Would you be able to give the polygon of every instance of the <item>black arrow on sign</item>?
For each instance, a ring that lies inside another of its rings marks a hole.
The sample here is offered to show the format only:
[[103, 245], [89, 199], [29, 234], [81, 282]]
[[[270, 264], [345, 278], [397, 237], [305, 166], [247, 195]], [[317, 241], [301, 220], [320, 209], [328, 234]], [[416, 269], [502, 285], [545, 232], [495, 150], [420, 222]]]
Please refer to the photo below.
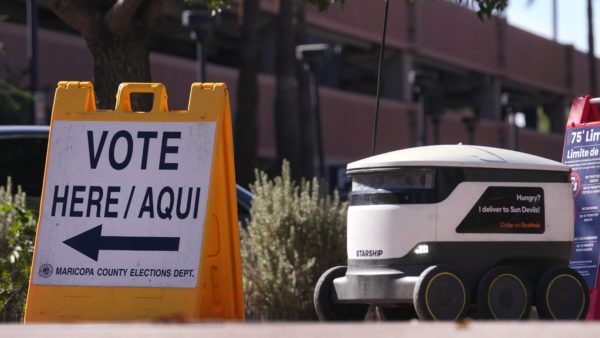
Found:
[[94, 260], [98, 261], [99, 250], [141, 251], [179, 251], [180, 237], [133, 237], [101, 236], [102, 224], [64, 241], [65, 244]]

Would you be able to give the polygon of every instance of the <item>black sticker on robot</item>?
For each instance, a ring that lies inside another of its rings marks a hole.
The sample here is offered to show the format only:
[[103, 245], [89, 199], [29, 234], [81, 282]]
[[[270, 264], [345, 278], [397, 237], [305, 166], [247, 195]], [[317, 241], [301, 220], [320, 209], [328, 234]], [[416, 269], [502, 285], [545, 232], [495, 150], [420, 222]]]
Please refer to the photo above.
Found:
[[544, 192], [541, 187], [496, 187], [488, 187], [487, 189], [456, 229], [457, 233], [544, 233], [545, 229]]

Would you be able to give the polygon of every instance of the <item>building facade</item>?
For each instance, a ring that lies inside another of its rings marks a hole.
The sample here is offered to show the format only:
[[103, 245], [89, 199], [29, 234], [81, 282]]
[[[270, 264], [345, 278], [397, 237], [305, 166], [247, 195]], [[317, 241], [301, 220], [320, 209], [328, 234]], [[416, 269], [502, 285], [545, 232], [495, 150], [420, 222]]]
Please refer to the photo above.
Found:
[[[504, 18], [498, 17], [482, 22], [472, 10], [447, 1], [403, 1], [391, 1], [388, 26], [377, 148], [377, 153], [423, 144], [459, 142], [516, 149], [557, 160], [561, 158], [565, 118], [572, 98], [590, 92], [587, 56], [570, 46], [551, 41], [510, 26]], [[377, 71], [384, 7], [384, 1], [348, 0], [344, 6], [336, 4], [323, 13], [311, 7], [305, 8], [309, 43], [327, 43], [338, 52], [326, 61], [320, 73], [320, 92], [325, 158], [328, 166], [338, 167], [371, 154], [371, 136], [374, 117]], [[166, 84], [171, 109], [186, 109], [191, 83], [195, 81], [194, 45], [187, 29], [181, 26], [182, 1], [167, 1], [152, 41], [151, 67], [153, 81]], [[39, 7], [39, 81], [50, 102], [57, 82], [63, 80], [93, 81], [92, 58], [83, 39], [65, 25], [46, 8]], [[259, 109], [260, 118], [259, 156], [266, 161], [275, 157], [275, 140], [273, 116], [275, 85], [274, 73], [276, 0], [262, 0], [260, 24], [261, 63]], [[234, 99], [236, 95], [239, 58], [240, 26], [234, 1], [232, 9], [225, 11], [214, 21], [207, 41], [208, 55], [207, 80], [213, 82], [227, 82]], [[0, 23], [0, 40], [3, 44], [3, 54], [0, 58], [6, 69], [19, 70], [27, 69], [25, 0], [4, 0], [0, 5], [0, 14], [8, 14], [8, 19]], [[514, 112], [523, 113], [527, 126], [516, 130], [507, 121]], [[426, 134], [420, 128], [420, 109], [426, 116]], [[233, 114], [238, 111], [232, 98]]]

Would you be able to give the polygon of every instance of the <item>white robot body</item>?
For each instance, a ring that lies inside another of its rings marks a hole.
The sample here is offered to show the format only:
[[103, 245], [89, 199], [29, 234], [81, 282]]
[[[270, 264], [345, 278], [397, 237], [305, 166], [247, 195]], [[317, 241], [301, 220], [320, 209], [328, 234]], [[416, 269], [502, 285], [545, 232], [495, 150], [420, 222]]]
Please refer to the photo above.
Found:
[[[543, 189], [546, 213], [545, 230], [542, 235], [526, 233], [456, 233], [455, 228], [466, 216], [488, 187], [531, 187], [532, 183], [478, 182], [465, 182], [460, 184], [446, 200], [435, 204], [370, 205], [352, 206], [348, 210], [347, 233], [347, 241], [348, 259], [366, 260], [400, 258], [415, 250], [425, 250], [424, 244], [434, 242], [522, 242], [573, 241], [573, 218], [572, 207], [568, 203], [572, 195], [572, 186], [568, 183], [541, 183], [534, 185]], [[419, 254], [428, 254], [426, 251]]]

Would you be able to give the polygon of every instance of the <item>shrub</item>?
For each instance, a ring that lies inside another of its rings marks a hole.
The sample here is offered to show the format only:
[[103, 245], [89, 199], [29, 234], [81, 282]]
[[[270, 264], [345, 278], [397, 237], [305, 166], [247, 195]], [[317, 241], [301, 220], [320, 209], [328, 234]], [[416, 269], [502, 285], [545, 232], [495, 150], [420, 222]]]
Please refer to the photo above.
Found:
[[318, 180], [303, 181], [298, 185], [291, 179], [289, 163], [284, 162], [281, 176], [270, 181], [264, 172], [257, 172], [257, 180], [251, 187], [254, 197], [248, 225], [242, 232], [241, 250], [243, 266], [246, 312], [249, 319], [270, 319], [303, 320], [316, 318], [313, 303], [313, 294], [315, 285], [320, 275], [330, 267], [344, 263], [346, 259], [345, 233], [347, 204], [340, 202], [338, 193], [334, 192], [333, 196], [321, 194]]
[[33, 96], [28, 92], [9, 82], [0, 79], [0, 124], [24, 124], [31, 123], [31, 116], [27, 113], [33, 109]]
[[5, 187], [0, 186], [0, 321], [21, 321], [24, 313], [24, 307], [28, 288], [36, 226], [36, 220], [34, 214], [25, 207], [26, 196], [19, 186], [14, 196], [11, 179], [9, 178]]

